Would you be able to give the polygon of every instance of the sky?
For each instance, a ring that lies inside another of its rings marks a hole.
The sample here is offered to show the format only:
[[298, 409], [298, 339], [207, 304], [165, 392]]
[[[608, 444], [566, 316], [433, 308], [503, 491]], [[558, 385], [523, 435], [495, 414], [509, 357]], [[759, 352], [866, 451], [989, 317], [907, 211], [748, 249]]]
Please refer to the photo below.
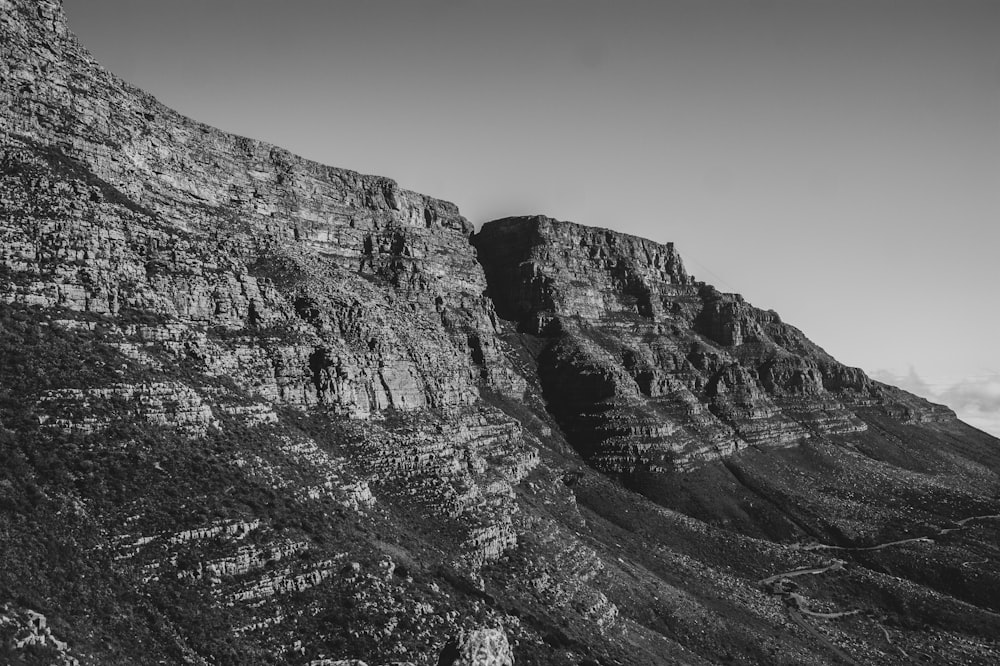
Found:
[[766, 309], [773, 309], [840, 360], [956, 408], [968, 422], [1000, 435], [1000, 311], [995, 300], [1000, 278], [1000, 5], [992, 0], [616, 0], [282, 0], [64, 0], [71, 27], [102, 64], [184, 114], [234, 133], [270, 141], [321, 163], [392, 177], [404, 187], [455, 202], [476, 226], [496, 217], [536, 213], [675, 243], [690, 273]]

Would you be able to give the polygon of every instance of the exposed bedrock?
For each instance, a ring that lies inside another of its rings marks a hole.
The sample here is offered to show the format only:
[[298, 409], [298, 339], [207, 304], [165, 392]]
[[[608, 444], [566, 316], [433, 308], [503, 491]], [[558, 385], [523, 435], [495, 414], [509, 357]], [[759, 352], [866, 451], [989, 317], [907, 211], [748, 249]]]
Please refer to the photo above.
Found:
[[868, 406], [915, 421], [950, 417], [949, 411], [871, 381], [860, 369], [844, 367], [773, 312], [756, 309], [737, 294], [724, 294], [688, 276], [674, 246], [534, 215], [490, 221], [473, 238], [499, 315], [516, 321], [523, 334], [539, 337], [538, 374], [547, 402], [574, 445], [600, 468], [610, 472], [667, 471], [732, 453], [750, 445], [769, 447], [792, 445], [811, 437], [864, 431], [867, 427], [854, 410]]
[[172, 326], [166, 345], [209, 370], [251, 376], [261, 392], [293, 404], [323, 403], [346, 413], [367, 414], [386, 409], [450, 408], [475, 403], [480, 385], [516, 395], [520, 384], [495, 346], [495, 317], [481, 269], [467, 243], [472, 228], [452, 204], [401, 189], [394, 181], [313, 163], [268, 144], [227, 134], [183, 117], [110, 74], [91, 59], [66, 29], [59, 4], [8, 2], [0, 16], [5, 38], [0, 46], [0, 133], [0, 188], [6, 214], [0, 222], [0, 264], [16, 278], [4, 283], [1, 301], [128, 318], [158, 317]]

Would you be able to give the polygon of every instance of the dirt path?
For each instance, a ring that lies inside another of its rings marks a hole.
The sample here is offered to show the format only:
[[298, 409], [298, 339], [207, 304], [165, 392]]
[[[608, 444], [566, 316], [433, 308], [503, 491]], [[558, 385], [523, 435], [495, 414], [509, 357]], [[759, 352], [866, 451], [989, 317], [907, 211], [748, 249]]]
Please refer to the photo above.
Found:
[[[805, 616], [828, 620], [861, 614], [861, 609], [832, 612], [819, 612], [808, 609], [805, 597], [795, 592], [795, 584], [791, 582], [792, 578], [808, 575], [818, 575], [831, 571], [844, 570], [845, 560], [832, 559], [819, 566], [802, 568], [776, 574], [758, 581], [767, 591], [783, 600], [791, 620], [829, 649], [841, 659], [849, 664], [858, 665], [853, 659], [807, 621]], [[834, 551], [857, 552], [877, 551], [896, 546], [912, 543], [935, 543], [935, 537], [966, 529], [970, 522], [981, 520], [1000, 519], [1000, 514], [987, 514], [967, 517], [956, 521], [953, 527], [939, 528], [933, 536], [923, 536], [890, 541], [870, 546], [840, 546], [825, 544], [796, 545], [797, 549], [805, 551]], [[892, 641], [888, 632], [883, 626], [879, 625], [885, 635], [886, 642], [906, 658], [910, 660], [910, 655]], [[962, 562], [963, 567], [981, 562]]]
[[980, 515], [969, 517], [955, 522], [958, 526], [963, 527], [968, 523], [975, 520], [996, 519], [1000, 519], [1000, 514], [989, 514], [985, 515]]
[[879, 627], [882, 631], [885, 637], [886, 642], [900, 652], [902, 656], [908, 660], [911, 659], [910, 655], [901, 647], [895, 644], [891, 637], [887, 628], [883, 625], [879, 625]]
[[828, 620], [860, 614], [860, 608], [846, 611], [826, 612], [813, 611], [808, 608], [807, 599], [802, 595], [797, 593], [791, 579], [799, 576], [818, 575], [831, 571], [839, 571], [844, 569], [845, 561], [833, 559], [820, 566], [797, 569], [777, 574], [759, 581], [770, 593], [781, 598], [784, 603], [790, 619], [848, 664], [858, 665], [853, 659], [807, 621], [805, 616]]
[[[801, 547], [801, 550], [807, 551], [830, 550], [847, 551], [856, 552], [881, 550], [889, 547], [901, 545], [909, 543], [934, 543], [934, 539], [930, 537], [915, 537], [887, 542], [871, 546], [863, 547], [840, 546], [824, 544], [812, 544]], [[952, 531], [957, 528], [951, 528]], [[943, 532], [939, 532], [939, 535]]]
[[968, 523], [972, 521], [992, 519], [1000, 519], [1000, 514], [975, 515], [955, 521], [955, 527], [941, 528], [932, 536], [925, 536], [896, 540], [870, 546], [839, 546], [827, 544], [812, 544], [797, 546], [801, 550], [808, 551], [831, 550], [857, 552], [876, 551], [895, 546], [911, 543], [934, 543], [936, 537], [967, 529]]
[[864, 611], [857, 609], [847, 611], [829, 612], [820, 612], [809, 610], [806, 605], [806, 598], [796, 593], [790, 593], [786, 601], [787, 604], [794, 606], [797, 611], [802, 614], [823, 619], [835, 619], [859, 614]]
[[777, 574], [759, 581], [763, 585], [769, 585], [783, 578], [791, 578], [804, 575], [818, 575], [833, 570], [843, 570], [845, 562], [841, 560], [832, 560], [823, 566], [799, 569]]

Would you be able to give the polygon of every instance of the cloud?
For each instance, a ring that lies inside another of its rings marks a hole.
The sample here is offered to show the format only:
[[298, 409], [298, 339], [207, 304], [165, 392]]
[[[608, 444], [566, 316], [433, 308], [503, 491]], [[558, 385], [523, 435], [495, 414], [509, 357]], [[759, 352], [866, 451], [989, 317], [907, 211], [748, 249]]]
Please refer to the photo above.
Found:
[[1000, 374], [993, 373], [990, 375], [966, 379], [954, 384], [940, 393], [939, 399], [956, 411], [959, 418], [967, 423], [1000, 438]]
[[871, 375], [876, 380], [895, 386], [933, 401], [947, 405], [955, 411], [960, 420], [1000, 438], [1000, 373], [992, 372], [986, 375], [966, 378], [953, 382], [930, 384], [911, 365], [907, 374], [899, 374], [883, 369], [874, 371]]
[[956, 412], [960, 420], [994, 436], [1000, 438], [1000, 413], [985, 414], [973, 412]]
[[906, 375], [901, 375], [885, 369], [880, 369], [873, 372], [872, 377], [879, 381], [902, 389], [928, 399], [935, 400], [940, 398], [925, 381], [918, 374], [913, 366], [911, 365]]
[[978, 411], [986, 413], [1000, 413], [1000, 375], [995, 374], [990, 376], [972, 378], [964, 380], [952, 386], [940, 394], [940, 398], [955, 409], [962, 409], [970, 411]]

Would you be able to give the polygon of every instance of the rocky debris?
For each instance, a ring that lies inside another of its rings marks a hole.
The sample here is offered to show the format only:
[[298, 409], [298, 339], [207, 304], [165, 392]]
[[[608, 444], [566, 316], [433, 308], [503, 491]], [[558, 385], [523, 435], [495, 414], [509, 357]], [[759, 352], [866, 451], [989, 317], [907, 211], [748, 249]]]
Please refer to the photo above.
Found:
[[505, 632], [501, 629], [495, 628], [480, 628], [468, 632], [464, 632], [448, 641], [442, 651], [438, 661], [441, 666], [513, 666], [514, 662], [513, 654]]
[[225, 414], [235, 417], [241, 422], [249, 426], [277, 423], [279, 419], [277, 415], [269, 405], [261, 403], [250, 403], [248, 404], [223, 404], [219, 406], [220, 411]]
[[47, 616], [30, 609], [16, 609], [5, 603], [0, 609], [0, 636], [4, 637], [6, 645], [0, 642], [0, 648], [11, 649], [14, 653], [23, 652], [34, 646], [52, 648], [54, 661], [49, 662], [57, 666], [80, 666], [79, 660], [70, 653], [68, 644], [56, 638], [48, 624]]
[[202, 540], [217, 538], [240, 540], [245, 538], [251, 533], [259, 529], [261, 525], [261, 520], [242, 521], [238, 520], [228, 520], [193, 529], [189, 529], [171, 533], [163, 533], [138, 536], [134, 534], [121, 534], [113, 539], [113, 548], [117, 554], [117, 559], [122, 559], [134, 557], [140, 549], [151, 544], [179, 545]]
[[223, 576], [231, 577], [244, 575], [251, 571], [262, 569], [272, 564], [304, 552], [309, 549], [309, 544], [304, 542], [287, 540], [269, 544], [265, 547], [255, 545], [241, 546], [234, 555], [209, 561], [204, 563], [199, 562], [195, 569], [178, 572], [178, 577], [191, 580], [206, 578], [216, 582]]
[[307, 569], [299, 571], [292, 567], [288, 567], [274, 571], [258, 579], [251, 585], [243, 589], [233, 592], [229, 597], [229, 604], [252, 602], [278, 595], [304, 591], [320, 584], [335, 574], [338, 567], [338, 559], [328, 559], [311, 564]]
[[189, 530], [182, 531], [167, 537], [167, 541], [174, 544], [185, 543], [190, 541], [223, 536], [232, 537], [236, 539], [244, 538], [251, 532], [259, 528], [260, 520], [250, 521], [225, 521], [220, 524]]

